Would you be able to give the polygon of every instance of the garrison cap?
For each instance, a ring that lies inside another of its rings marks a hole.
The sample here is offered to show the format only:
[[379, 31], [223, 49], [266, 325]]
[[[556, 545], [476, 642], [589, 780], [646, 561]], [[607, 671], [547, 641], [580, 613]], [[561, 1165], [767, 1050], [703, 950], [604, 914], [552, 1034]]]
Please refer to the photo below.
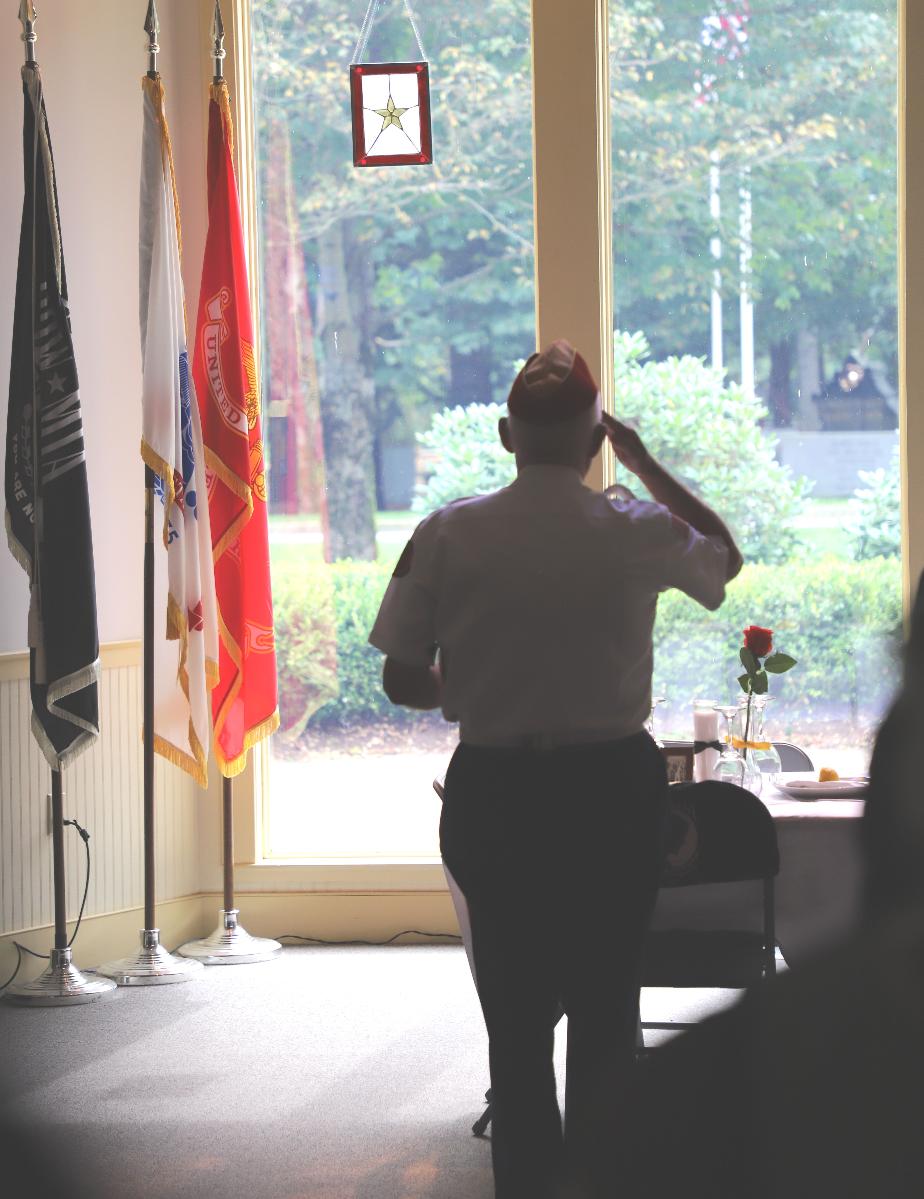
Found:
[[527, 423], [546, 424], [573, 419], [593, 405], [600, 391], [584, 358], [568, 341], [559, 338], [546, 349], [530, 357], [514, 380], [507, 402], [509, 414]]

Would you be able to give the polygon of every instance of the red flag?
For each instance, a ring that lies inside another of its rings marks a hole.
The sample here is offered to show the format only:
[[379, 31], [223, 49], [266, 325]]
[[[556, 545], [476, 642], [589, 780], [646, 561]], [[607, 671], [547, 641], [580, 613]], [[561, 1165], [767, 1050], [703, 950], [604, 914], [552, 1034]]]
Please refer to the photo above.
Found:
[[276, 667], [267, 524], [267, 496], [252, 322], [241, 220], [232, 159], [233, 131], [227, 85], [224, 81], [210, 86], [208, 165], [209, 222], [199, 302], [193, 372], [200, 408], [206, 461], [220, 639], [218, 684], [212, 692], [213, 748], [222, 774], [230, 778], [243, 771], [249, 747], [278, 728]]

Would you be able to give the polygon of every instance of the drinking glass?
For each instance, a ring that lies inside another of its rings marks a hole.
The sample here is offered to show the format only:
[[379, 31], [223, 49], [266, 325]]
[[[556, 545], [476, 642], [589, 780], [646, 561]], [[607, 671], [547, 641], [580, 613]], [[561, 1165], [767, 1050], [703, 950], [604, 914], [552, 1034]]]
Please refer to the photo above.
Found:
[[734, 747], [732, 738], [733, 732], [732, 722], [738, 714], [739, 709], [737, 704], [720, 705], [716, 704], [715, 709], [725, 720], [724, 745], [711, 776], [717, 781], [733, 783], [739, 786], [743, 785], [745, 769], [745, 762], [738, 750]]

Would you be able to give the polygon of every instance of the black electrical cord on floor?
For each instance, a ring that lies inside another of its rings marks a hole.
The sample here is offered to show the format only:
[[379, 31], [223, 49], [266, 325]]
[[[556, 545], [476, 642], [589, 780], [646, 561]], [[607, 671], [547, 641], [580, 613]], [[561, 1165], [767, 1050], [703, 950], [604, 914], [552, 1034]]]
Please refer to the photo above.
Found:
[[413, 929], [408, 929], [397, 933], [386, 940], [377, 941], [367, 940], [328, 940], [303, 936], [296, 934], [280, 934], [274, 938], [278, 940], [291, 939], [312, 944], [336, 946], [382, 946], [391, 944], [400, 937], [407, 935], [412, 935], [458, 941], [462, 940], [461, 935], [445, 932], [429, 932]]
[[62, 821], [64, 825], [70, 825], [74, 827], [80, 836], [84, 843], [86, 854], [86, 870], [84, 891], [76, 924], [72, 935], [68, 943], [68, 947], [72, 946], [77, 935], [81, 924], [87, 899], [90, 879], [90, 854], [89, 843], [90, 835], [88, 831], [78, 823], [76, 819]]
[[[72, 946], [80, 928], [88, 895], [90, 876], [90, 867], [89, 832], [74, 819], [62, 821], [64, 825], [74, 826], [84, 843], [86, 852], [86, 868], [85, 883], [82, 900], [78, 917], [73, 933], [68, 943], [68, 947]], [[42, 954], [32, 950], [18, 942], [12, 942], [17, 951], [17, 965], [12, 974], [0, 987], [0, 992], [5, 991], [15, 980], [21, 967], [23, 953], [45, 960], [49, 960], [50, 954]]]
[[17, 965], [9, 979], [5, 981], [0, 989], [1, 992], [13, 983], [19, 972], [22, 961], [22, 948], [17, 942], [12, 942], [17, 951]]

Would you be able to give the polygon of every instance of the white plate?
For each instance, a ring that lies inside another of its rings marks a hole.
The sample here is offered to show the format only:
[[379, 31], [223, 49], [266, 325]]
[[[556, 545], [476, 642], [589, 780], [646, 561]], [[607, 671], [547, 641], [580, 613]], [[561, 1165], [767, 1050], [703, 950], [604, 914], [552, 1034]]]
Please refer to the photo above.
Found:
[[782, 781], [776, 783], [777, 788], [792, 798], [801, 800], [826, 798], [830, 799], [864, 797], [868, 788], [868, 779], [864, 777], [853, 777], [821, 782], [816, 779], [805, 779]]

